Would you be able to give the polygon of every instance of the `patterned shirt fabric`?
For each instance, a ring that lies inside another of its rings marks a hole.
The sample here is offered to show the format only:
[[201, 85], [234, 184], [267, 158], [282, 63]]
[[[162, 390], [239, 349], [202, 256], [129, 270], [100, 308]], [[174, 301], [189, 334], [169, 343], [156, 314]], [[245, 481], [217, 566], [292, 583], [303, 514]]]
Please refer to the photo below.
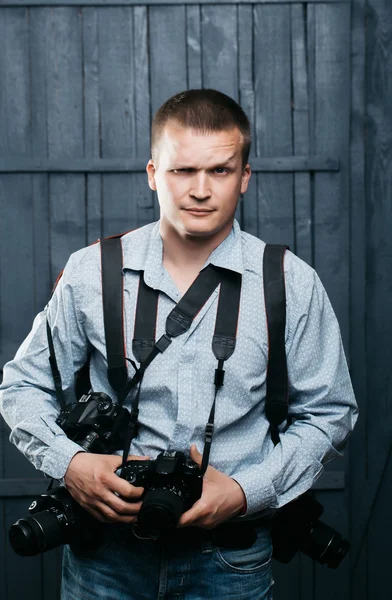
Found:
[[[210, 464], [235, 479], [245, 491], [248, 516], [280, 507], [309, 489], [322, 472], [325, 463], [339, 456], [357, 418], [357, 409], [345, 358], [338, 323], [324, 288], [316, 272], [291, 252], [286, 252], [284, 263], [287, 308], [286, 349], [290, 387], [290, 415], [294, 421], [280, 437], [280, 443], [274, 448], [264, 411], [268, 346], [263, 288], [263, 241], [242, 231], [235, 220], [231, 232], [210, 255], [204, 266], [210, 263], [242, 274], [242, 287], [235, 353], [224, 363], [225, 381], [217, 395], [214, 436], [212, 441]], [[10, 439], [37, 469], [56, 479], [62, 479], [71, 459], [81, 448], [68, 438], [55, 422], [59, 409], [48, 359], [49, 354], [46, 330], [46, 318], [50, 324], [66, 402], [75, 402], [74, 377], [91, 351], [90, 374], [92, 389], [116, 397], [108, 382], [102, 305], [100, 243], [72, 254], [53, 295], [45, 309], [35, 317], [32, 329], [13, 360], [6, 364], [0, 394], [0, 409], [11, 430]], [[178, 450], [188, 454], [192, 442], [203, 452], [204, 432], [214, 397], [214, 375], [217, 363], [212, 350], [219, 287], [212, 294], [194, 320], [189, 330], [175, 339], [164, 353], [157, 356], [146, 371], [141, 388], [138, 437], [132, 441], [131, 454], [155, 457], [163, 450]], [[163, 247], [158, 221], [123, 235], [124, 321], [127, 356], [133, 360], [132, 344], [139, 276], [143, 271], [146, 284], [159, 291], [156, 340], [164, 333], [166, 318], [181, 296], [162, 262]], [[135, 373], [129, 364], [129, 377]], [[130, 406], [132, 393], [125, 404]]]

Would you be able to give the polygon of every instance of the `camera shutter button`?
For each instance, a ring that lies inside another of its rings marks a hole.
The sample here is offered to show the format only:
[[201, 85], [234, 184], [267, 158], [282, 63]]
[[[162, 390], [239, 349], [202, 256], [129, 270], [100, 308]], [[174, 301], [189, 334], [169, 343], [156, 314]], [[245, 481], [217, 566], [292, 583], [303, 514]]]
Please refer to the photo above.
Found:
[[98, 412], [102, 414], [109, 412], [112, 406], [112, 404], [110, 400], [101, 400], [98, 405], [97, 408]]

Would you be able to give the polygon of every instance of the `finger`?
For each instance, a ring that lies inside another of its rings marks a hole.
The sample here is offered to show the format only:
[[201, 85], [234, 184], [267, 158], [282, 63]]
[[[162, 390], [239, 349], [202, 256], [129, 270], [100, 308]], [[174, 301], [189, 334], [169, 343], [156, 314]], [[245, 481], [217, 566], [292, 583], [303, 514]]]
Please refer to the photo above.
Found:
[[104, 482], [109, 489], [113, 492], [124, 498], [131, 499], [140, 499], [144, 492], [144, 488], [139, 486], [134, 486], [130, 483], [123, 479], [119, 477], [113, 473], [114, 474], [108, 474], [106, 481]]
[[127, 460], [150, 460], [150, 457], [145, 456], [129, 455], [128, 454]]
[[110, 508], [119, 515], [127, 516], [131, 515], [133, 516], [137, 514], [141, 508], [142, 502], [126, 502], [119, 498], [113, 494], [109, 494], [104, 500], [103, 498], [101, 502]]
[[137, 519], [137, 515], [120, 515], [109, 506], [99, 501], [94, 507], [96, 511], [100, 514], [101, 520], [107, 523], [113, 523], [117, 522], [122, 523], [135, 523]]
[[182, 514], [180, 518], [177, 527], [184, 527], [192, 525], [198, 520], [204, 516], [204, 508], [202, 504], [198, 500], [189, 510]]
[[200, 467], [201, 467], [202, 461], [202, 455], [198, 450], [195, 444], [192, 444], [190, 448], [190, 456], [193, 461]]

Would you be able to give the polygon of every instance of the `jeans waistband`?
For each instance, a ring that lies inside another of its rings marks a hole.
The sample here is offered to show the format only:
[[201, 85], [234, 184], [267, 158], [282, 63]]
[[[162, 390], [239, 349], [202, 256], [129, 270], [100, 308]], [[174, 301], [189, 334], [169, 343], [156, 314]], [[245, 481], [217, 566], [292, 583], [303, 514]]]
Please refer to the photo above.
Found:
[[[162, 533], [155, 541], [170, 546], [184, 546], [188, 547], [198, 545], [202, 542], [209, 541], [212, 545], [224, 547], [241, 548], [249, 547], [255, 541], [258, 528], [271, 526], [271, 515], [257, 518], [257, 519], [223, 523], [212, 529], [208, 529], [197, 527], [187, 527], [172, 529]], [[145, 538], [135, 526], [132, 530], [133, 536], [141, 540], [147, 539], [151, 542], [151, 538]]]

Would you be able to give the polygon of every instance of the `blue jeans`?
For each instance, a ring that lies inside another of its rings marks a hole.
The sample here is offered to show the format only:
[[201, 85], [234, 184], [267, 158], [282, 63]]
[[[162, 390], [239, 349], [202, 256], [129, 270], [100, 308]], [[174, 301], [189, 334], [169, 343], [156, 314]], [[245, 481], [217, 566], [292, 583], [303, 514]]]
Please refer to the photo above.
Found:
[[181, 541], [165, 541], [139, 540], [127, 529], [110, 526], [111, 530], [101, 547], [91, 552], [72, 551], [67, 545], [64, 549], [61, 600], [254, 600], [272, 600], [273, 580], [271, 570], [272, 547], [269, 526], [257, 526], [257, 540], [247, 549], [231, 549], [214, 545], [208, 537], [194, 542], [183, 536]]

